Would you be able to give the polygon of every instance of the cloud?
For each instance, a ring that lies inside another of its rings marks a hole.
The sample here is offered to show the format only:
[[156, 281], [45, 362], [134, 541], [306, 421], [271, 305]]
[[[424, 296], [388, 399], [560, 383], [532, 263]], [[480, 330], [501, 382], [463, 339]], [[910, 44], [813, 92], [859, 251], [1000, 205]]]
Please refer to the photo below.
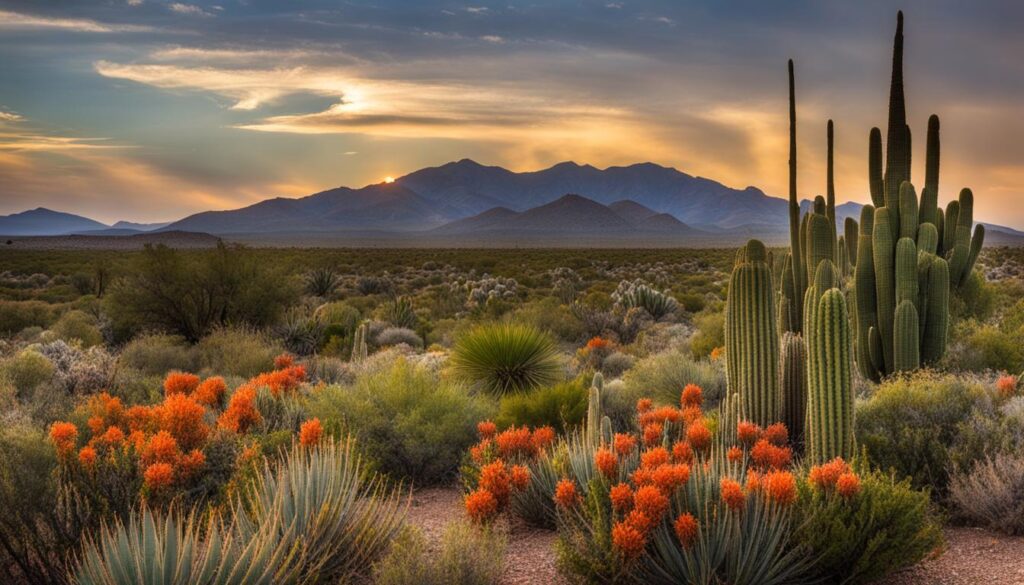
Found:
[[201, 7], [194, 5], [179, 3], [172, 3], [168, 5], [168, 9], [179, 14], [194, 16], [212, 17], [213, 14], [202, 9]]
[[483, 35], [479, 39], [492, 43], [499, 44], [504, 43], [504, 39], [500, 36], [496, 35]]
[[6, 29], [13, 30], [34, 30], [47, 29], [89, 33], [113, 33], [136, 32], [148, 32], [154, 30], [152, 27], [133, 24], [109, 24], [87, 19], [38, 16], [0, 10], [0, 30]]
[[0, 122], [19, 122], [24, 120], [24, 118], [16, 113], [8, 112], [0, 110]]

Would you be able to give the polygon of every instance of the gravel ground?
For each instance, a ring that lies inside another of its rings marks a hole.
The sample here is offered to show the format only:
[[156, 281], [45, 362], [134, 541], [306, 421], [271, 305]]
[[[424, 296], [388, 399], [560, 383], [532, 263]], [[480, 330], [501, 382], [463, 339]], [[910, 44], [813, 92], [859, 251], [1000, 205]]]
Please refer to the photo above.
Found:
[[[946, 549], [944, 553], [883, 580], [875, 585], [1024, 585], [1024, 537], [1011, 537], [976, 528], [946, 528]], [[566, 582], [558, 573], [555, 564], [554, 546], [556, 538], [555, 532], [531, 528], [520, 522], [513, 522], [510, 528], [509, 545], [506, 557], [506, 567], [502, 585], [525, 585], [529, 584], [560, 585]], [[415, 491], [410, 511], [410, 521], [421, 528], [429, 538], [439, 537], [447, 522], [463, 513], [461, 491], [455, 487], [446, 487]]]

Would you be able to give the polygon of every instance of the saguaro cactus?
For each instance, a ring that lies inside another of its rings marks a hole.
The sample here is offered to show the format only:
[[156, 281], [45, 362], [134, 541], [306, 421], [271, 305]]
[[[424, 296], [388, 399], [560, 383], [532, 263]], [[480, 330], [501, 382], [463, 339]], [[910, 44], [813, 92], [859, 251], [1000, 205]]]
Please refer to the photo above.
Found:
[[805, 373], [806, 351], [804, 340], [800, 334], [785, 332], [782, 337], [780, 345], [780, 383], [782, 395], [782, 420], [789, 430], [790, 438], [796, 442], [800, 442], [804, 434], [807, 399], [806, 392], [806, 378]]
[[739, 395], [742, 408], [748, 417], [757, 424], [766, 425], [779, 420], [781, 405], [781, 397], [778, 384], [779, 348], [775, 320], [776, 316], [775, 293], [765, 247], [760, 241], [750, 240], [738, 253], [731, 277], [726, 309], [725, 335], [728, 391]]
[[812, 464], [825, 462], [836, 457], [850, 458], [854, 455], [853, 436], [853, 402], [851, 376], [852, 355], [848, 314], [845, 297], [840, 290], [834, 288], [825, 292], [821, 297], [814, 312], [815, 325], [808, 333], [808, 361], [825, 366], [808, 369], [807, 400], [806, 456]]

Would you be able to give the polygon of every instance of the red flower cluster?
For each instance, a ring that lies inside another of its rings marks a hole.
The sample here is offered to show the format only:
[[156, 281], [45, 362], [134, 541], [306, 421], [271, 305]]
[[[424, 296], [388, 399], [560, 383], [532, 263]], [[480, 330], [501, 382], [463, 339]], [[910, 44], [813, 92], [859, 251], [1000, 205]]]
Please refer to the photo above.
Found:
[[601, 350], [610, 348], [614, 344], [610, 340], [603, 338], [599, 336], [595, 336], [588, 341], [586, 345], [586, 349], [592, 351], [597, 350]]
[[529, 468], [521, 464], [509, 465], [506, 460], [525, 462], [531, 460], [547, 449], [554, 442], [555, 434], [551, 427], [540, 427], [531, 431], [528, 427], [512, 427], [499, 434], [493, 421], [480, 421], [476, 427], [482, 439], [469, 450], [472, 461], [479, 469], [477, 489], [466, 497], [465, 502], [468, 515], [474, 522], [487, 522], [508, 506], [512, 492], [528, 489], [531, 479]]
[[313, 418], [302, 423], [300, 430], [300, 444], [304, 446], [309, 447], [319, 444], [323, 433], [323, 429], [319, 418]]
[[1018, 379], [1016, 376], [1008, 375], [1004, 375], [999, 378], [996, 383], [996, 387], [1000, 395], [1005, 398], [1011, 397], [1016, 393], [1018, 384]]
[[842, 458], [837, 458], [829, 462], [812, 468], [809, 474], [809, 480], [811, 484], [823, 492], [829, 493], [833, 490], [841, 496], [847, 499], [853, 498], [860, 492], [861, 484], [859, 477], [855, 474], [850, 466]]
[[576, 485], [573, 481], [567, 478], [563, 478], [556, 486], [554, 497], [555, 503], [559, 506], [566, 509], [571, 508], [579, 502], [580, 498], [577, 492]]

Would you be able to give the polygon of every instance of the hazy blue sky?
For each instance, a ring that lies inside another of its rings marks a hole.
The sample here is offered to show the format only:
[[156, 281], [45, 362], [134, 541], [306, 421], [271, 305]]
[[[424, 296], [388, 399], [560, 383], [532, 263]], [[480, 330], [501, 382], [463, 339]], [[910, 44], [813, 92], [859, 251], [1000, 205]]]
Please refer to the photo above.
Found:
[[951, 0], [767, 2], [763, 0], [490, 2], [370, 1], [322, 2], [110, 0], [0, 1], [0, 214], [44, 206], [104, 219], [163, 220], [206, 209], [238, 207], [271, 196], [300, 196], [337, 185], [359, 186], [464, 157], [517, 170], [534, 170], [568, 159], [604, 167], [649, 160], [739, 187], [754, 185], [784, 197], [787, 171], [786, 58], [796, 59], [802, 196], [823, 191], [825, 126], [829, 116], [836, 122], [838, 199], [866, 200], [867, 131], [885, 123], [891, 46], [897, 8], [905, 10], [908, 113], [915, 138], [915, 176], [921, 178], [926, 116], [940, 114], [943, 132], [942, 201], [966, 185], [975, 189], [977, 218], [1024, 228], [1024, 2]]

